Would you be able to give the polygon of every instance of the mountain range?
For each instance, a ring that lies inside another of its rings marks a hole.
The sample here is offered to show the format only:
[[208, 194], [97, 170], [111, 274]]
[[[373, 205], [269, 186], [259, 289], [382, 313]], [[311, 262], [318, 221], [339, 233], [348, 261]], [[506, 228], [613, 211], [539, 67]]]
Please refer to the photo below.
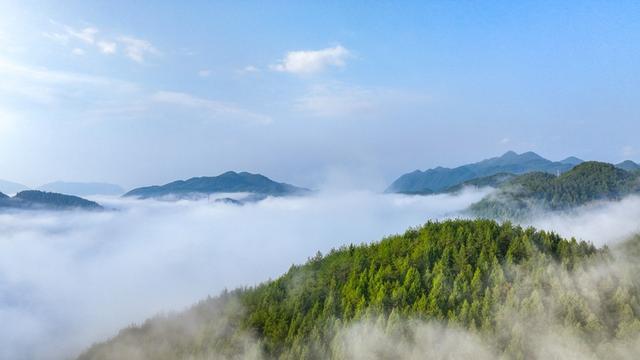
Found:
[[76, 196], [33, 190], [26, 190], [18, 193], [14, 196], [10, 197], [4, 193], [0, 193], [0, 209], [40, 210], [70, 210], [74, 209], [93, 210], [103, 210], [102, 206], [95, 202], [84, 199]]
[[164, 185], [143, 187], [134, 189], [122, 196], [129, 197], [134, 197], [142, 199], [153, 198], [187, 198], [220, 193], [249, 193], [253, 195], [272, 196], [305, 195], [311, 190], [284, 183], [276, 182], [263, 175], [244, 172], [236, 173], [238, 172], [229, 171], [218, 176], [210, 177], [196, 177], [185, 180], [179, 180]]
[[[561, 174], [584, 162], [584, 161], [576, 157], [569, 157], [560, 161], [550, 161], [533, 152], [518, 154], [510, 150], [501, 156], [488, 159], [482, 161], [453, 168], [438, 167], [424, 171], [417, 170], [413, 172], [402, 175], [387, 188], [386, 192], [395, 193], [418, 194], [429, 194], [449, 191], [449, 190], [469, 181], [501, 174], [519, 175], [531, 172], [543, 172], [551, 174]], [[615, 166], [630, 171], [640, 170], [640, 165], [628, 160]]]

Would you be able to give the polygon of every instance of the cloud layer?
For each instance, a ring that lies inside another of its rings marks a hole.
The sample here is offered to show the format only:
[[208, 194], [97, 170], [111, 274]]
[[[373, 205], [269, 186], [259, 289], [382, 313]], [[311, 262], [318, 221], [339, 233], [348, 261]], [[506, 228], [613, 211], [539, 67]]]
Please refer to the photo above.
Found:
[[94, 47], [101, 53], [107, 55], [117, 54], [119, 48], [123, 48], [123, 54], [131, 60], [137, 63], [144, 63], [146, 58], [150, 55], [159, 56], [160, 52], [150, 41], [131, 36], [119, 36], [115, 37], [111, 36], [101, 35], [100, 30], [93, 26], [89, 26], [81, 29], [77, 29], [68, 25], [51, 21], [51, 24], [59, 30], [48, 32], [43, 32], [43, 36], [59, 44], [66, 46], [71, 45], [75, 46], [71, 52], [75, 55], [84, 55], [86, 50], [75, 45], [81, 44], [87, 47]]
[[282, 61], [272, 67], [275, 71], [286, 72], [296, 74], [306, 74], [317, 73], [325, 70], [330, 67], [340, 68], [346, 66], [346, 61], [351, 55], [350, 51], [341, 45], [336, 46], [319, 50], [301, 50], [288, 52]]
[[[141, 321], [159, 312], [181, 309], [209, 295], [215, 295], [222, 289], [254, 284], [279, 276], [294, 263], [301, 263], [318, 250], [324, 252], [342, 245], [375, 241], [431, 219], [460, 216], [460, 211], [487, 194], [489, 189], [452, 195], [420, 196], [384, 195], [365, 192], [329, 192], [306, 198], [272, 199], [242, 207], [204, 201], [159, 202], [100, 198], [101, 203], [118, 210], [104, 213], [0, 213], [0, 318], [16, 326], [0, 328], [0, 359], [54, 358], [77, 353], [94, 341], [106, 338], [122, 327]], [[542, 216], [529, 224], [594, 242], [599, 245], [618, 241], [640, 230], [636, 221], [640, 213], [640, 197], [630, 197], [620, 202], [600, 204], [579, 209], [573, 214]]]
[[0, 358], [23, 359], [33, 358], [48, 359], [76, 353], [96, 341], [114, 334], [118, 329], [163, 311], [178, 310], [226, 288], [255, 284], [281, 275], [294, 263], [301, 263], [319, 250], [323, 252], [345, 244], [375, 241], [386, 235], [404, 231], [407, 227], [421, 224], [427, 220], [454, 214], [482, 196], [483, 192], [470, 192], [455, 196], [412, 197], [352, 192], [293, 199], [270, 199], [257, 204], [241, 207], [203, 202], [181, 202], [175, 203], [101, 200], [107, 205], [120, 210], [98, 214], [73, 213], [0, 214], [0, 317], [16, 326], [0, 328]]

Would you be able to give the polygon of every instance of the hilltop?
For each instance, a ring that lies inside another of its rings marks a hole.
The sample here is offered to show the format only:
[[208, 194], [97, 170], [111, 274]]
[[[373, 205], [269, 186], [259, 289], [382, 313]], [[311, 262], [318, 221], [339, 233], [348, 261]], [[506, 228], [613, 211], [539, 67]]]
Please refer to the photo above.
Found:
[[10, 197], [0, 192], [0, 209], [44, 210], [69, 210], [73, 209], [94, 210], [100, 210], [104, 208], [97, 203], [76, 196], [33, 190], [20, 191], [15, 197]]
[[[482, 358], [559, 358], [567, 347], [568, 335], [547, 346], [540, 346], [540, 341], [554, 342], [554, 331], [572, 335], [570, 339], [582, 356], [623, 357], [610, 349], [640, 334], [640, 313], [630, 307], [630, 299], [640, 297], [640, 284], [635, 276], [625, 279], [638, 271], [639, 238], [626, 243], [625, 258], [619, 258], [607, 248], [598, 249], [587, 243], [564, 239], [552, 233], [484, 220], [431, 222], [423, 226], [369, 245], [345, 246], [324, 256], [318, 253], [304, 265], [294, 266], [280, 278], [254, 287], [225, 292], [218, 297], [206, 299], [184, 312], [152, 318], [141, 325], [121, 330], [114, 338], [89, 348], [79, 359], [117, 359], [134, 355], [138, 359], [226, 358], [281, 359], [353, 359], [353, 341], [369, 345], [357, 348], [359, 358], [400, 358], [408, 352], [398, 347], [420, 346], [420, 323], [436, 322], [448, 328], [465, 330], [482, 340], [483, 347], [466, 354], [465, 349], [454, 347], [446, 355], [453, 358], [475, 358], [480, 354], [491, 355]], [[593, 267], [601, 272], [611, 270], [606, 277], [590, 278]], [[355, 327], [366, 331], [357, 338], [349, 337]], [[438, 350], [427, 346], [422, 356]], [[383, 338], [368, 338], [374, 334], [384, 334]], [[458, 335], [454, 343], [464, 340]]]
[[236, 173], [238, 172], [229, 171], [218, 176], [210, 177], [196, 177], [185, 180], [175, 181], [164, 185], [143, 187], [134, 189], [126, 193], [124, 197], [136, 197], [142, 199], [151, 198], [174, 197], [178, 198], [219, 193], [248, 193], [267, 196], [276, 196], [299, 195], [308, 194], [310, 190], [284, 183], [276, 182], [263, 175], [244, 172]]
[[401, 193], [427, 193], [440, 192], [469, 180], [495, 175], [500, 173], [519, 174], [536, 171], [540, 171], [554, 174], [567, 171], [582, 160], [575, 158], [569, 158], [559, 162], [554, 162], [546, 159], [533, 152], [527, 152], [520, 154], [510, 151], [501, 156], [488, 159], [475, 163], [464, 165], [454, 168], [439, 167], [422, 171], [418, 170], [401, 176], [388, 187], [386, 192]]

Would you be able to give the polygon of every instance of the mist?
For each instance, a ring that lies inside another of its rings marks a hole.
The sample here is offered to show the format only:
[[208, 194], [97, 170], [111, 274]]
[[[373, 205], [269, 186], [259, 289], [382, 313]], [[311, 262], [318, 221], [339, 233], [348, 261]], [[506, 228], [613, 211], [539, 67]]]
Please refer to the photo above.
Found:
[[614, 244], [624, 240], [635, 234], [640, 233], [640, 196], [632, 195], [618, 201], [607, 201], [592, 203], [567, 212], [542, 212], [522, 223], [541, 229], [553, 231], [566, 238], [574, 238], [590, 242], [597, 246]]
[[332, 192], [297, 198], [271, 198], [257, 203], [240, 206], [204, 201], [182, 201], [174, 202], [127, 200], [108, 198], [95, 199], [115, 210], [98, 213], [72, 212], [27, 212], [0, 214], [0, 318], [5, 325], [0, 330], [0, 358], [23, 359], [31, 358], [52, 359], [72, 357], [93, 343], [111, 337], [121, 328], [160, 313], [180, 310], [209, 295], [216, 296], [222, 289], [253, 285], [280, 276], [294, 263], [301, 263], [319, 251], [324, 252], [342, 245], [376, 241], [387, 235], [398, 233], [431, 219], [459, 216], [460, 211], [487, 194], [491, 190], [468, 190], [456, 195], [417, 196], [385, 195], [361, 191]]
[[[457, 195], [411, 196], [372, 193], [367, 191], [323, 192], [308, 197], [290, 198], [272, 198], [242, 206], [207, 201], [177, 201], [131, 200], [105, 197], [95, 199], [112, 210], [99, 213], [73, 212], [21, 212], [0, 214], [0, 318], [4, 324], [13, 324], [0, 329], [0, 358], [25, 359], [30, 358], [55, 359], [72, 357], [93, 343], [108, 338], [125, 326], [139, 323], [156, 314], [183, 310], [197, 301], [226, 289], [254, 285], [279, 276], [293, 264], [303, 263], [318, 251], [325, 252], [343, 245], [373, 242], [433, 219], [463, 217], [465, 208], [493, 191], [466, 189]], [[617, 202], [606, 202], [588, 205], [567, 213], [544, 213], [522, 223], [600, 245], [617, 243], [640, 231], [640, 197], [632, 196]]]

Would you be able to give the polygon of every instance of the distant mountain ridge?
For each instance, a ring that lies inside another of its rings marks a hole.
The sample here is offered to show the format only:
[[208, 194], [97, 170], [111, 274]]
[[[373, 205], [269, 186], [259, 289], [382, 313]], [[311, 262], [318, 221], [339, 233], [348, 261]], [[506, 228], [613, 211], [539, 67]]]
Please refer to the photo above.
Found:
[[622, 162], [615, 165], [618, 168], [628, 171], [632, 172], [640, 170], [640, 165], [630, 160], [627, 160]]
[[118, 185], [106, 183], [94, 182], [69, 182], [58, 181], [46, 184], [39, 187], [38, 190], [49, 192], [53, 192], [79, 196], [109, 195], [114, 196], [122, 195], [126, 191]]
[[179, 198], [184, 197], [188, 197], [194, 194], [206, 195], [218, 193], [249, 193], [261, 195], [272, 196], [302, 195], [310, 192], [310, 190], [285, 183], [276, 182], [263, 175], [244, 172], [236, 173], [238, 172], [230, 171], [217, 176], [211, 177], [196, 177], [185, 180], [180, 180], [159, 186], [152, 186], [136, 188], [122, 195], [126, 197], [135, 197], [143, 199], [150, 198], [158, 198], [174, 196]]
[[25, 185], [10, 181], [4, 180], [0, 180], [0, 192], [8, 193], [10, 194], [14, 194], [22, 191], [30, 189]]
[[70, 210], [74, 209], [93, 210], [103, 210], [102, 206], [95, 202], [84, 199], [76, 196], [33, 190], [27, 190], [18, 193], [14, 197], [10, 197], [4, 193], [0, 193], [0, 209], [13, 209], [36, 210]]
[[386, 192], [404, 193], [439, 192], [472, 179], [490, 176], [500, 173], [521, 174], [534, 171], [541, 171], [549, 173], [566, 172], [582, 160], [572, 157], [559, 162], [554, 162], [546, 159], [533, 152], [518, 154], [510, 150], [501, 156], [488, 159], [479, 162], [452, 168], [439, 167], [422, 171], [418, 170], [401, 176], [390, 185]]
[[[463, 184], [468, 183], [473, 186], [474, 179], [482, 183], [481, 179], [500, 174], [520, 175], [532, 172], [542, 172], [555, 175], [559, 173], [562, 174], [585, 161], [573, 156], [560, 161], [550, 161], [533, 152], [518, 154], [510, 150], [501, 156], [488, 159], [482, 161], [453, 168], [438, 167], [422, 171], [418, 170], [402, 175], [385, 190], [390, 193], [425, 194], [448, 192], [459, 187]], [[628, 171], [640, 170], [640, 165], [628, 160], [615, 166]], [[489, 183], [484, 186], [492, 186], [490, 179], [486, 179]]]

